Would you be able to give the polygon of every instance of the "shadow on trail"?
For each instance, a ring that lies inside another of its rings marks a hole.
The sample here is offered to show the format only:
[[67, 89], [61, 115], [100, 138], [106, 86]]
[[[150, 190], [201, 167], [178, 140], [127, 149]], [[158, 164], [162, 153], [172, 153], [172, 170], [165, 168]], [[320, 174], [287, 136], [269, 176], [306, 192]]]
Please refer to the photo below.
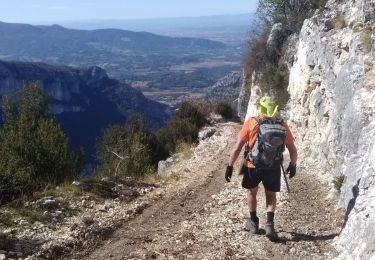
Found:
[[310, 235], [301, 233], [291, 232], [285, 232], [291, 234], [291, 238], [281, 237], [277, 238], [279, 239], [273, 242], [277, 243], [281, 243], [284, 244], [287, 242], [291, 242], [310, 241], [324, 241], [331, 240], [338, 235], [340, 235], [338, 233], [326, 235]]
[[344, 222], [341, 230], [343, 230], [345, 228], [351, 212], [354, 208], [357, 198], [359, 194], [359, 184], [361, 180], [361, 178], [359, 178], [356, 184], [352, 188], [353, 197], [348, 203], [346, 213], [345, 212]]

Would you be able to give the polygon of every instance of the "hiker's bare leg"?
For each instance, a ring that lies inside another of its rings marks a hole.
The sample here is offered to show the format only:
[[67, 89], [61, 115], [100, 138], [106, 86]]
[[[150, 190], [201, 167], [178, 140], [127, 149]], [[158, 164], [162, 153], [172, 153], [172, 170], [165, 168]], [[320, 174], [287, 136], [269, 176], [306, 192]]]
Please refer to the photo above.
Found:
[[256, 198], [258, 190], [258, 187], [250, 189], [248, 189], [247, 198], [248, 205], [249, 211], [249, 212], [253, 212], [256, 211], [257, 205], [257, 200]]
[[275, 212], [276, 206], [276, 192], [273, 192], [265, 190], [266, 200], [266, 211], [269, 212]]

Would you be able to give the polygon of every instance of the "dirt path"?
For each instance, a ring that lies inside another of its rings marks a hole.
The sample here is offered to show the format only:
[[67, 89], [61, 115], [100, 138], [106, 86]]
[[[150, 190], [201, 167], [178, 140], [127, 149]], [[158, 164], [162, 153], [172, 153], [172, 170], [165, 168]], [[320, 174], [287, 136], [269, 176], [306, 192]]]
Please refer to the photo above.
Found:
[[[220, 125], [220, 130], [204, 144], [197, 147], [192, 155], [170, 167], [169, 171], [178, 179], [163, 198], [148, 208], [135, 218], [127, 222], [100, 247], [95, 250], [87, 259], [246, 259], [313, 259], [327, 259], [335, 253], [331, 245], [333, 239], [340, 230], [342, 215], [340, 211], [335, 209], [336, 203], [327, 198], [328, 191], [315, 180], [312, 175], [300, 170], [297, 176], [290, 183], [292, 191], [289, 195], [284, 188], [279, 195], [278, 207], [275, 218], [276, 228], [279, 232], [280, 241], [276, 243], [269, 242], [264, 235], [252, 235], [243, 230], [245, 219], [248, 215], [246, 207], [245, 191], [240, 186], [241, 176], [235, 175], [231, 183], [225, 183], [223, 175], [230, 148], [233, 144], [239, 126], [234, 124]], [[264, 224], [265, 218], [263, 190], [260, 190], [258, 209], [261, 225]]]

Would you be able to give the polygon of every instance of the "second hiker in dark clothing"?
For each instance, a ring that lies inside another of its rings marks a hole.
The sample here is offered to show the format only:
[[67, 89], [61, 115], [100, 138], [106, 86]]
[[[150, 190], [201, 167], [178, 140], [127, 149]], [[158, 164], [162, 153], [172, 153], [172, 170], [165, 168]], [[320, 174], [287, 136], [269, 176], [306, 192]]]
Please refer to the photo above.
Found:
[[267, 216], [267, 221], [265, 226], [266, 236], [271, 240], [277, 239], [277, 235], [274, 228], [274, 215], [276, 207], [276, 192], [280, 192], [281, 176], [282, 153], [285, 147], [289, 150], [290, 158], [290, 163], [287, 169], [290, 179], [296, 174], [297, 150], [294, 143], [292, 134], [287, 124], [277, 117], [278, 105], [269, 97], [263, 97], [257, 103], [258, 113], [258, 117], [248, 119], [244, 124], [238, 136], [237, 142], [232, 149], [225, 174], [225, 179], [229, 182], [232, 176], [233, 166], [241, 151], [245, 144], [245, 161], [242, 170], [243, 175], [242, 186], [247, 189], [247, 200], [250, 216], [245, 225], [245, 229], [255, 234], [259, 233], [259, 219], [256, 212], [257, 206], [257, 195], [259, 182], [262, 182], [265, 189]]

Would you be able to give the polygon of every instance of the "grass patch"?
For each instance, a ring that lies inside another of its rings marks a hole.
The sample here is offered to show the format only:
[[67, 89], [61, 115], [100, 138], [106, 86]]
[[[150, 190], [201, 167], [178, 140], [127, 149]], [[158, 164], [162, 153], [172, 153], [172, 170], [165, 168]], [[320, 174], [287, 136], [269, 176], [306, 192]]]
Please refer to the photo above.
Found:
[[372, 49], [372, 29], [369, 27], [365, 27], [361, 35], [361, 41], [363, 45], [363, 50], [365, 53], [369, 53]]
[[1, 226], [10, 227], [14, 226], [15, 223], [14, 222], [12, 219], [12, 213], [5, 209], [2, 209], [2, 211], [0, 211], [0, 224]]
[[[184, 142], [178, 142], [176, 146], [176, 153], [178, 154], [182, 154], [183, 156], [183, 158], [187, 158], [192, 155], [193, 151], [192, 152], [192, 147], [196, 146], [196, 144], [191, 144]], [[173, 159], [173, 156], [172, 157]]]
[[[64, 184], [55, 188], [51, 188], [44, 191], [35, 192], [31, 197], [22, 197], [7, 204], [2, 206], [0, 213], [0, 226], [13, 227], [20, 224], [16, 222], [22, 219], [31, 224], [38, 222], [45, 224], [51, 223], [53, 220], [60, 221], [65, 217], [69, 217], [77, 214], [81, 210], [70, 207], [70, 202], [79, 201], [82, 196], [88, 196], [93, 199], [97, 197], [93, 194], [87, 193], [81, 188], [71, 184], [65, 183]], [[52, 204], [44, 205], [39, 201], [49, 197], [57, 202]], [[62, 212], [58, 217], [54, 216], [55, 211], [60, 211]]]
[[346, 27], [347, 26], [346, 24], [345, 17], [340, 15], [335, 18], [334, 19], [333, 24], [335, 29], [342, 29]]
[[73, 199], [78, 197], [81, 196], [87, 195], [79, 186], [73, 185], [70, 183], [63, 183], [63, 184], [53, 189], [46, 189], [45, 191], [35, 192], [33, 196], [34, 199], [40, 199], [46, 197], [61, 197], [65, 199]]
[[5, 226], [3, 227], [10, 228], [15, 227], [19, 225], [18, 221], [22, 220], [26, 220], [28, 223], [32, 224], [36, 222], [46, 223], [50, 223], [52, 220], [52, 218], [50, 214], [42, 214], [46, 211], [45, 210], [40, 208], [28, 208], [9, 206], [5, 206], [7, 207], [3, 207], [2, 211], [0, 213], [0, 226]]
[[19, 209], [14, 209], [17, 215], [23, 219], [27, 220], [28, 222], [32, 224], [36, 222], [46, 223], [50, 223], [52, 220], [52, 216], [49, 214], [44, 214], [45, 210], [40, 208], [17, 208]]
[[334, 188], [339, 192], [341, 192], [341, 189], [343, 184], [345, 180], [345, 176], [341, 175], [342, 176], [335, 177], [333, 180]]

